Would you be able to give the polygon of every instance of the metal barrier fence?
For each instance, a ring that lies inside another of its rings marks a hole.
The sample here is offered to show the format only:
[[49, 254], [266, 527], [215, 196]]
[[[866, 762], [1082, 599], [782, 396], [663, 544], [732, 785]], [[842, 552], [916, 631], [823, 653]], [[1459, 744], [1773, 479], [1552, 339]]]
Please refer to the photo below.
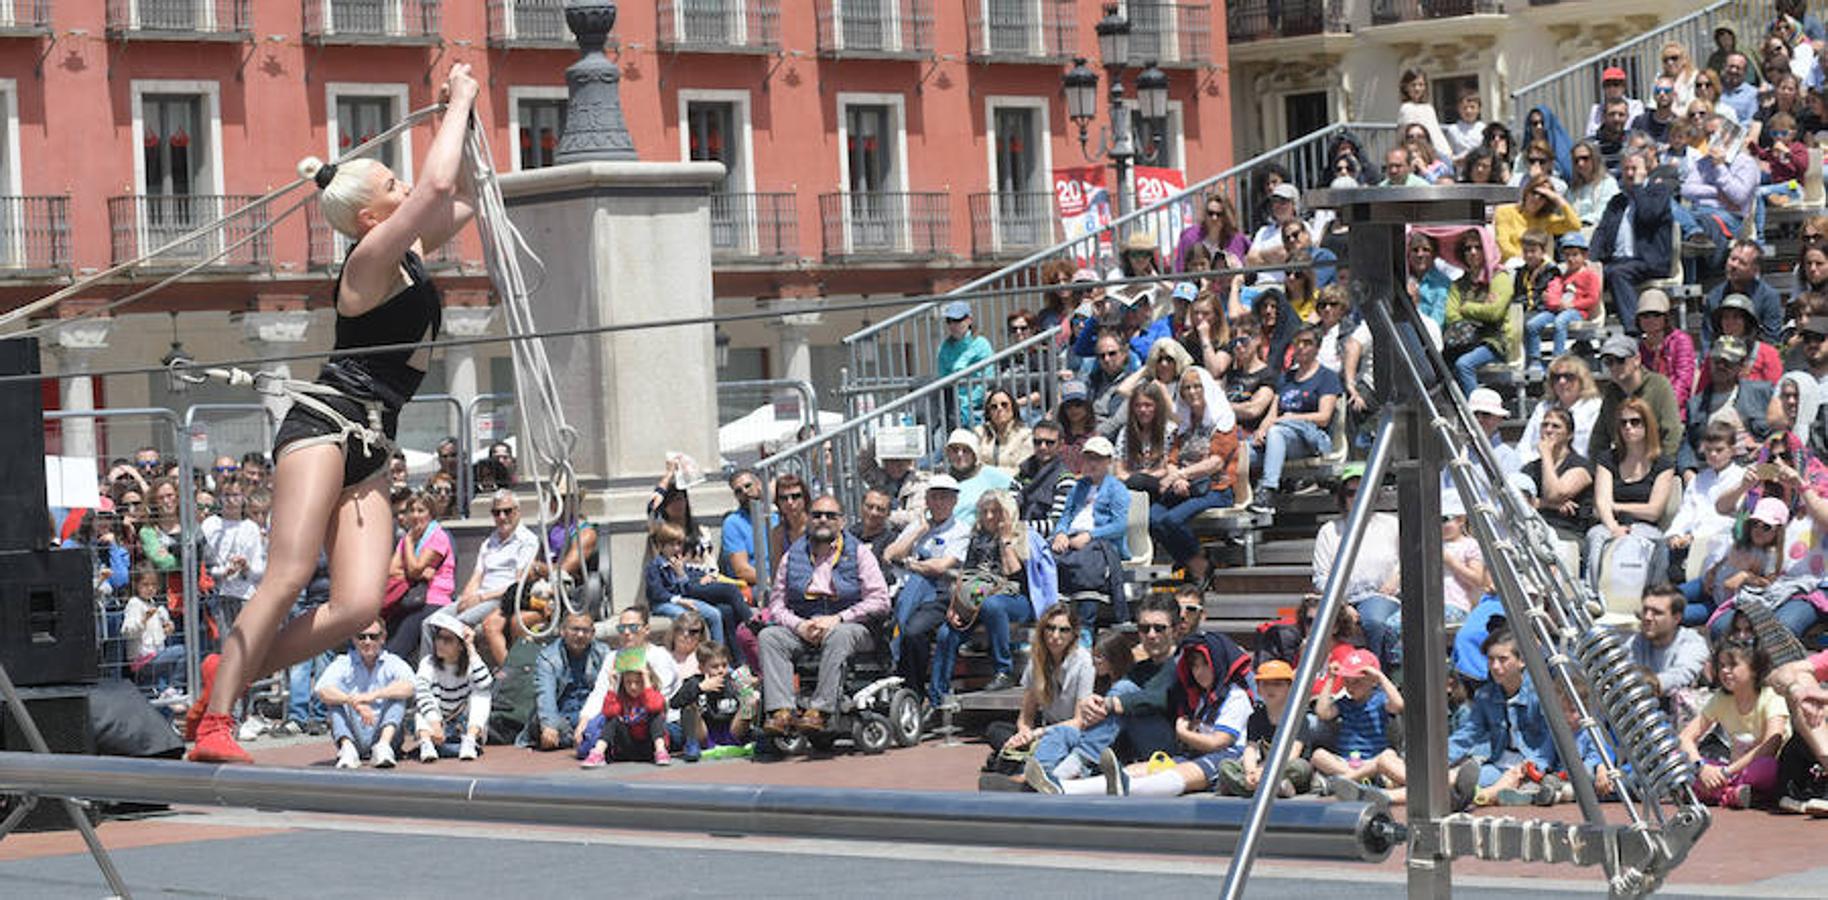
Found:
[[[457, 496], [469, 498], [474, 475], [469, 465], [461, 463], [471, 457], [473, 447], [471, 425], [461, 398], [446, 394], [428, 393], [415, 396], [402, 411], [399, 432], [399, 442], [402, 447], [408, 447], [409, 436], [417, 436], [422, 440], [429, 439], [431, 446], [429, 452], [436, 453], [437, 446], [448, 436], [457, 439], [459, 464], [456, 468]], [[424, 424], [433, 406], [448, 408], [436, 426]]]
[[[277, 425], [269, 409], [264, 404], [204, 403], [188, 406], [183, 417], [183, 435], [186, 442], [179, 452], [190, 457], [194, 465], [199, 454], [212, 462], [215, 456], [229, 456], [239, 460], [247, 452], [271, 453]], [[214, 427], [206, 421], [214, 413], [218, 423]]]
[[1661, 70], [1660, 50], [1670, 41], [1683, 44], [1698, 67], [1703, 64], [1713, 41], [1713, 30], [1722, 25], [1733, 26], [1740, 37], [1739, 50], [1756, 59], [1757, 38], [1777, 15], [1773, 0], [1717, 0], [1708, 6], [1578, 61], [1512, 92], [1512, 112], [1519, 123], [1531, 108], [1545, 105], [1557, 114], [1570, 132], [1583, 132], [1589, 111], [1600, 96], [1602, 70], [1613, 65], [1624, 69], [1629, 79], [1628, 95], [1648, 100], [1652, 84]]
[[[179, 560], [183, 596], [181, 610], [182, 684], [150, 681], [157, 673], [152, 673], [141, 687], [161, 705], [188, 699], [193, 686], [197, 684], [204, 632], [199, 626], [204, 611], [199, 592], [199, 560], [197, 552], [199, 525], [193, 490], [179, 489], [178, 498], [180, 523]], [[178, 452], [181, 486], [188, 486], [195, 481], [195, 468], [190, 454], [184, 451], [188, 446], [184, 422], [175, 411], [162, 408], [122, 408], [78, 411], [48, 411], [43, 416], [48, 429], [66, 420], [100, 420], [143, 419], [152, 423]], [[102, 651], [102, 676], [133, 680], [130, 670], [135, 655], [123, 632], [121, 619], [126, 599], [118, 595], [102, 597], [98, 591], [97, 613], [98, 645]], [[152, 501], [149, 491], [142, 496], [149, 505]], [[93, 555], [99, 551], [93, 544], [87, 548]], [[160, 698], [161, 688], [173, 689]], [[138, 535], [123, 535], [126, 539], [136, 540]], [[96, 477], [103, 472], [98, 465]]]
[[[1328, 147], [1343, 134], [1353, 135], [1363, 151], [1361, 161], [1374, 170], [1382, 148], [1396, 138], [1395, 124], [1350, 122], [1337, 124], [1263, 153], [1088, 233], [1035, 252], [997, 271], [971, 280], [943, 298], [969, 301], [980, 334], [986, 333], [991, 323], [1001, 324], [1017, 309], [1039, 310], [1046, 306], [1041, 283], [1041, 266], [1058, 259], [1103, 270], [1115, 266], [1113, 248], [1135, 233], [1148, 236], [1166, 259], [1208, 196], [1223, 194], [1238, 207], [1245, 223], [1256, 222], [1249, 202], [1253, 176], [1274, 164], [1287, 169], [1294, 185], [1320, 188], [1331, 181]], [[944, 336], [944, 324], [937, 313], [942, 300], [933, 300], [904, 310], [845, 338], [849, 361], [842, 387], [852, 415], [861, 414], [919, 385], [934, 372], [935, 352]]]

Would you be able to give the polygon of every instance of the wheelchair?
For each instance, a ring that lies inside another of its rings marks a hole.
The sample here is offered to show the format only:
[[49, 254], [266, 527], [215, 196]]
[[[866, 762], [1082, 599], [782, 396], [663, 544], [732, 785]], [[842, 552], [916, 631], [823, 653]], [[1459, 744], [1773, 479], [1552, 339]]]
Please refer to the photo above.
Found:
[[[883, 626], [871, 628], [874, 647], [853, 655], [843, 668], [843, 684], [835, 710], [827, 716], [824, 730], [814, 735], [795, 733], [778, 737], [759, 735], [757, 751], [766, 756], [770, 745], [776, 755], [801, 755], [809, 752], [830, 753], [846, 740], [853, 750], [874, 756], [894, 747], [912, 747], [919, 743], [924, 724], [920, 697], [894, 669]], [[823, 647], [804, 654], [795, 664], [794, 672], [801, 688], [796, 691], [796, 704], [801, 703], [818, 676]]]

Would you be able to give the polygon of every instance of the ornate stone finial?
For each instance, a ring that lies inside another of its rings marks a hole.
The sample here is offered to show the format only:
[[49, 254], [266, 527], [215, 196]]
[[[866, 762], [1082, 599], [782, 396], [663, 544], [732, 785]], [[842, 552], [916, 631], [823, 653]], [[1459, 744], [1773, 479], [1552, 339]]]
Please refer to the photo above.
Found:
[[633, 161], [638, 158], [620, 106], [619, 92], [620, 68], [603, 53], [617, 14], [616, 4], [610, 0], [566, 0], [564, 7], [565, 18], [579, 45], [582, 57], [566, 70], [568, 97], [565, 123], [555, 157], [559, 164], [603, 160]]

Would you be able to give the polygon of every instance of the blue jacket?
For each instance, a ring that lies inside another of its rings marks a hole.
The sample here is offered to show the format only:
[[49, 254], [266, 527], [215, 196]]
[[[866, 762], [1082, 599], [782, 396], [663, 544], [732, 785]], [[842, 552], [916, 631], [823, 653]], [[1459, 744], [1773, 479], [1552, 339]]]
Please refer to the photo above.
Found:
[[1069, 495], [1061, 516], [1055, 530], [1055, 534], [1067, 534], [1072, 521], [1089, 501], [1094, 505], [1092, 537], [1114, 543], [1122, 560], [1130, 558], [1127, 543], [1128, 513], [1130, 500], [1128, 490], [1115, 476], [1108, 475], [1097, 487], [1098, 492], [1095, 498], [1090, 497], [1093, 486], [1089, 479], [1080, 480]]
[[[541, 724], [555, 724], [563, 721], [556, 703], [570, 684], [570, 669], [567, 658], [567, 649], [562, 641], [554, 640], [540, 652], [535, 665], [536, 717], [529, 721], [524, 736], [535, 737]], [[605, 643], [593, 640], [588, 649], [584, 678], [594, 685], [596, 678], [611, 650]]]
[[1025, 570], [1029, 591], [1029, 596], [1038, 620], [1041, 613], [1058, 601], [1058, 580], [1056, 564], [1047, 540], [1032, 528], [1025, 529], [1029, 552]]
[[1514, 697], [1507, 698], [1494, 680], [1480, 686], [1468, 702], [1470, 711], [1450, 737], [1448, 757], [1451, 764], [1470, 758], [1483, 762], [1499, 760], [1510, 747], [1513, 714], [1520, 732], [1517, 741], [1525, 760], [1533, 763], [1545, 773], [1561, 769], [1550, 730], [1538, 697], [1526, 673], [1521, 687]]

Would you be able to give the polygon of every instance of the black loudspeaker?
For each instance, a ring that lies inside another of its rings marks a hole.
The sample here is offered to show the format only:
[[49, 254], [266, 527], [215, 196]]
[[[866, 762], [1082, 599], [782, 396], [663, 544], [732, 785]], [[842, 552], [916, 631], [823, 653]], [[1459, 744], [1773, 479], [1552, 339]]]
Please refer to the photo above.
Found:
[[[96, 750], [89, 706], [90, 687], [80, 685], [63, 685], [51, 687], [20, 688], [19, 693], [50, 752], [93, 755]], [[62, 830], [74, 827], [62, 804], [52, 798], [40, 798], [35, 808], [21, 823], [18, 830], [23, 832]], [[32, 752], [31, 747], [9, 705], [0, 701], [0, 749], [16, 752]], [[0, 811], [8, 810], [15, 799], [0, 797]], [[91, 823], [100, 817], [91, 811]]]
[[100, 679], [91, 554], [83, 550], [0, 551], [0, 664], [4, 664], [16, 685], [92, 684]]
[[[41, 386], [36, 380], [0, 381], [0, 484], [7, 485], [7, 513], [0, 516], [0, 550], [44, 550], [50, 546], [51, 527], [43, 459], [45, 451]], [[35, 338], [0, 339], [0, 376], [39, 373], [39, 347]]]

